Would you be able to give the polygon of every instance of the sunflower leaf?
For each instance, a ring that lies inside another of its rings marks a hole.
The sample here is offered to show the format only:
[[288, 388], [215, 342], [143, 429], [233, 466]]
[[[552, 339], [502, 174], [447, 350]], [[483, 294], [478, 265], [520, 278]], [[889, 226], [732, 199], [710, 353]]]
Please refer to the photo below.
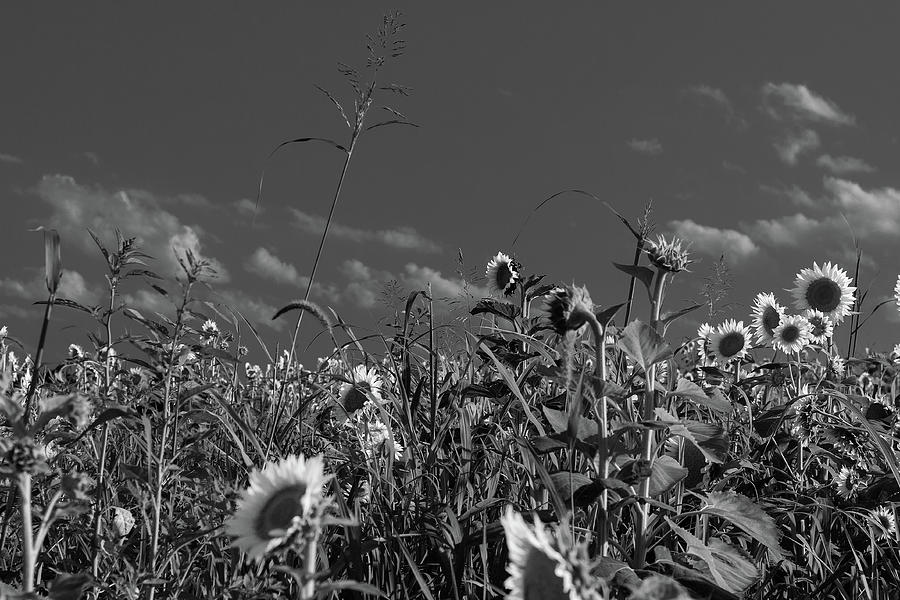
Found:
[[759, 572], [755, 565], [738, 549], [720, 540], [714, 539], [708, 545], [691, 533], [675, 524], [672, 520], [665, 517], [672, 531], [682, 538], [686, 544], [686, 552], [704, 561], [708, 571], [717, 585], [733, 593], [740, 593], [759, 579]]
[[518, 307], [512, 304], [499, 302], [494, 300], [485, 298], [481, 300], [470, 310], [470, 314], [475, 315], [483, 313], [488, 313], [497, 315], [511, 321], [520, 315], [521, 311]]
[[676, 385], [676, 389], [667, 393], [667, 396], [676, 396], [688, 399], [693, 401], [697, 404], [707, 407], [717, 412], [723, 413], [727, 413], [731, 411], [732, 405], [717, 388], [713, 388], [712, 392], [712, 396], [707, 395], [700, 386], [681, 376]]
[[712, 492], [705, 497], [707, 505], [702, 508], [701, 513], [714, 515], [728, 520], [768, 548], [776, 560], [782, 557], [779, 539], [781, 534], [772, 518], [757, 504], [745, 496], [730, 492]]
[[652, 327], [638, 320], [633, 320], [622, 332], [622, 336], [617, 345], [646, 372], [650, 366], [667, 359], [672, 356], [672, 349]]
[[658, 418], [661, 422], [668, 426], [669, 432], [673, 435], [680, 436], [688, 440], [701, 452], [708, 462], [715, 463], [723, 463], [729, 448], [729, 442], [722, 427], [715, 424], [691, 420], [679, 420], [659, 406], [655, 411]]
[[652, 293], [651, 290], [652, 283], [654, 276], [654, 271], [647, 267], [642, 266], [613, 263], [614, 266], [618, 269], [641, 281], [646, 288], [649, 299]]

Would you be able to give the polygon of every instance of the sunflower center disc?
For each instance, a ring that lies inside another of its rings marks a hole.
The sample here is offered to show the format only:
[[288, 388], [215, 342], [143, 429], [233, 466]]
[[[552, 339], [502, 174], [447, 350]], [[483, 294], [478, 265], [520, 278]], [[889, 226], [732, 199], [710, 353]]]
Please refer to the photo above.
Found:
[[764, 329], [769, 335], [773, 334], [775, 329], [780, 323], [780, 315], [776, 309], [770, 306], [765, 308], [762, 317], [762, 324]]
[[303, 508], [301, 500], [306, 490], [306, 485], [299, 484], [283, 488], [277, 491], [270, 497], [261, 510], [256, 523], [256, 533], [262, 538], [269, 538], [271, 530], [284, 530], [289, 528], [294, 517], [303, 515]]
[[501, 264], [497, 270], [496, 276], [497, 284], [500, 289], [505, 291], [510, 282], [512, 278], [512, 273], [509, 267], [505, 264]]
[[351, 413], [362, 408], [367, 400], [367, 396], [358, 389], [358, 384], [350, 388], [344, 398], [343, 402], [346, 412]]
[[826, 326], [824, 321], [821, 318], [815, 317], [809, 320], [812, 326], [812, 335], [816, 337], [820, 337], [824, 335], [826, 331]]
[[788, 344], [791, 344], [797, 341], [800, 337], [800, 330], [797, 326], [791, 325], [784, 328], [781, 335], [782, 341]]
[[528, 556], [522, 566], [522, 582], [521, 598], [539, 598], [543, 600], [570, 600], [570, 594], [565, 591], [563, 579], [555, 571], [558, 562], [549, 556], [539, 548], [533, 547], [529, 549]]
[[727, 358], [734, 356], [743, 350], [745, 343], [744, 337], [742, 334], [735, 332], [731, 332], [722, 337], [719, 346], [720, 353]]
[[836, 309], [840, 304], [842, 293], [841, 288], [836, 282], [826, 277], [822, 277], [810, 283], [806, 291], [806, 300], [813, 309], [828, 313]]

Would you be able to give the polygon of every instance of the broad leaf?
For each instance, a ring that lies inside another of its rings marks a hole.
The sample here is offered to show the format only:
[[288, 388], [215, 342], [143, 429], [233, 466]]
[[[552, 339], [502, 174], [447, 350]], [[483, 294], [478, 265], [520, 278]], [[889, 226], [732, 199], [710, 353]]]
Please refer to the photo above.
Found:
[[713, 539], [708, 546], [688, 531], [678, 526], [670, 519], [666, 517], [672, 531], [684, 540], [686, 544], [686, 552], [704, 561], [710, 574], [717, 585], [729, 591], [736, 593], [742, 592], [759, 579], [759, 572], [755, 565], [743, 554], [737, 549], [719, 540]]
[[641, 281], [648, 293], [648, 298], [652, 295], [651, 288], [654, 275], [654, 271], [647, 267], [642, 266], [613, 263], [614, 266], [618, 269]]
[[672, 349], [652, 327], [638, 320], [634, 320], [623, 330], [621, 338], [618, 342], [618, 346], [646, 372], [649, 367], [672, 356]]
[[680, 481], [687, 477], [689, 471], [680, 465], [677, 460], [669, 456], [664, 455], [656, 459], [652, 464], [649, 485], [649, 496], [654, 497], [658, 496], [672, 489]]
[[712, 492], [705, 498], [707, 505], [703, 507], [702, 512], [723, 518], [731, 522], [755, 539], [767, 547], [777, 560], [782, 557], [779, 541], [781, 533], [778, 529], [773, 519], [758, 505], [745, 496], [730, 491], [728, 492]]
[[724, 413], [731, 411], [731, 403], [727, 401], [721, 393], [716, 394], [717, 388], [712, 389], [714, 395], [712, 398], [704, 392], [700, 386], [684, 377], [680, 377], [677, 382], [675, 390], [666, 394], [669, 396], [676, 396], [688, 399], [698, 404], [709, 408], [715, 411]]
[[[555, 433], [563, 433], [568, 431], [569, 425], [569, 417], [566, 412], [552, 409], [548, 407], [544, 406], [543, 411]], [[578, 420], [577, 435], [578, 439], [583, 440], [598, 433], [598, 424], [593, 420], [581, 415]]]
[[691, 420], [679, 420], [662, 408], [658, 407], [655, 412], [659, 420], [667, 426], [671, 434], [683, 437], [691, 442], [704, 456], [709, 462], [718, 463], [724, 462], [729, 448], [729, 443], [723, 428], [719, 425]]

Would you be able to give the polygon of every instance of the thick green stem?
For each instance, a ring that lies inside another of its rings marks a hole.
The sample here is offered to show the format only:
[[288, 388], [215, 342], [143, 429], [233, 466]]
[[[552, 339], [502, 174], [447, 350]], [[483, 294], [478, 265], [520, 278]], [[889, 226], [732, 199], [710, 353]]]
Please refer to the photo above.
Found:
[[[649, 518], [649, 493], [650, 477], [646, 477], [641, 482], [639, 488], [639, 517], [635, 532], [635, 544], [632, 568], [641, 568], [645, 565], [648, 546]], [[656, 364], [649, 366], [646, 373], [645, 394], [642, 410], [642, 417], [645, 422], [654, 421], [656, 404]], [[656, 280], [651, 309], [651, 325], [658, 330], [658, 325], [667, 272], [659, 269]], [[654, 450], [654, 432], [650, 429], [645, 429], [642, 435], [642, 459], [647, 466], [652, 466]]]
[[[608, 408], [606, 395], [602, 393], [597, 400], [597, 405], [600, 434], [600, 444], [598, 457], [601, 479], [606, 480], [609, 476], [608, 443]], [[606, 350], [605, 333], [594, 315], [589, 321], [595, 341], [595, 355], [594, 376], [599, 378], [602, 386], [606, 385], [607, 372], [606, 363]], [[608, 553], [608, 490], [604, 487], [600, 499], [601, 521], [599, 536], [601, 557], [605, 557]]]
[[303, 564], [305, 578], [300, 593], [300, 600], [312, 600], [315, 596], [315, 579], [317, 554], [317, 536], [311, 536], [311, 538], [306, 540], [306, 544], [304, 549]]

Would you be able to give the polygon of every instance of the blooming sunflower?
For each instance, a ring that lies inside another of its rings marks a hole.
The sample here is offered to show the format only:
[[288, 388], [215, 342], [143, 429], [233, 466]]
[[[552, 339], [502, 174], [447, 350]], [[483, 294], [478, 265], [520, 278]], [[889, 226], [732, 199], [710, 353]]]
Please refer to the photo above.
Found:
[[357, 365], [350, 373], [348, 378], [354, 383], [344, 382], [340, 388], [340, 402], [349, 414], [363, 406], [368, 399], [367, 393], [378, 401], [383, 399], [381, 394], [383, 383], [382, 379], [375, 368], [368, 368], [364, 365]]
[[844, 359], [840, 356], [836, 355], [830, 358], [829, 365], [829, 369], [833, 372], [836, 377], [843, 377], [845, 374], [846, 365]]
[[778, 303], [774, 295], [771, 293], [759, 293], [755, 300], [752, 314], [754, 318], [752, 323], [756, 337], [759, 343], [767, 344], [772, 342], [774, 338], [774, 330], [779, 324], [785, 313], [785, 308]]
[[716, 359], [723, 365], [744, 357], [747, 352], [751, 333], [749, 327], [744, 326], [743, 321], [738, 322], [732, 319], [721, 324], [709, 338], [710, 348]]
[[818, 310], [827, 316], [835, 323], [839, 323], [851, 312], [851, 308], [854, 302], [854, 294], [856, 287], [851, 286], [852, 281], [844, 270], [829, 262], [824, 263], [821, 267], [814, 262], [813, 268], [805, 268], [800, 271], [795, 280], [792, 292], [795, 299], [794, 306], [799, 310]]
[[546, 314], [554, 329], [558, 334], [562, 335], [569, 331], [577, 331], [584, 327], [593, 314], [593, 302], [586, 288], [573, 285], [555, 287], [544, 297]]
[[833, 482], [839, 496], [845, 499], [849, 499], [856, 491], [856, 486], [858, 477], [855, 471], [845, 466], [840, 469]]
[[504, 584], [509, 591], [506, 600], [526, 600], [539, 598], [543, 600], [599, 600], [599, 596], [593, 590], [585, 554], [574, 547], [567, 551], [546, 532], [541, 522], [536, 519], [533, 527], [529, 526], [520, 514], [514, 512], [510, 506], [501, 518], [509, 552], [508, 577]]
[[895, 537], [897, 531], [895, 514], [892, 508], [885, 506], [881, 506], [876, 509], [872, 510], [869, 515], [870, 522], [876, 530], [876, 536], [880, 539], [889, 539]]
[[286, 457], [277, 463], [269, 462], [262, 470], [256, 469], [251, 473], [248, 486], [242, 493], [234, 513], [225, 526], [227, 533], [236, 538], [232, 545], [247, 553], [250, 558], [261, 561], [267, 552], [279, 546], [284, 540], [296, 517], [307, 517], [313, 515], [315, 510], [323, 501], [323, 487], [331, 477], [324, 474], [324, 464], [321, 456], [305, 459], [303, 455]]
[[832, 337], [834, 328], [832, 320], [819, 310], [808, 309], [805, 315], [810, 325], [810, 340], [814, 343], [822, 345], [826, 344], [828, 340]]
[[783, 316], [780, 324], [774, 331], [774, 339], [773, 343], [776, 349], [781, 350], [787, 354], [796, 353], [803, 349], [809, 342], [810, 325], [806, 318], [798, 315]]
[[504, 253], [498, 251], [498, 254], [489, 261], [486, 270], [486, 275], [490, 291], [499, 295], [508, 296], [513, 293], [520, 278], [519, 272], [521, 265]]

